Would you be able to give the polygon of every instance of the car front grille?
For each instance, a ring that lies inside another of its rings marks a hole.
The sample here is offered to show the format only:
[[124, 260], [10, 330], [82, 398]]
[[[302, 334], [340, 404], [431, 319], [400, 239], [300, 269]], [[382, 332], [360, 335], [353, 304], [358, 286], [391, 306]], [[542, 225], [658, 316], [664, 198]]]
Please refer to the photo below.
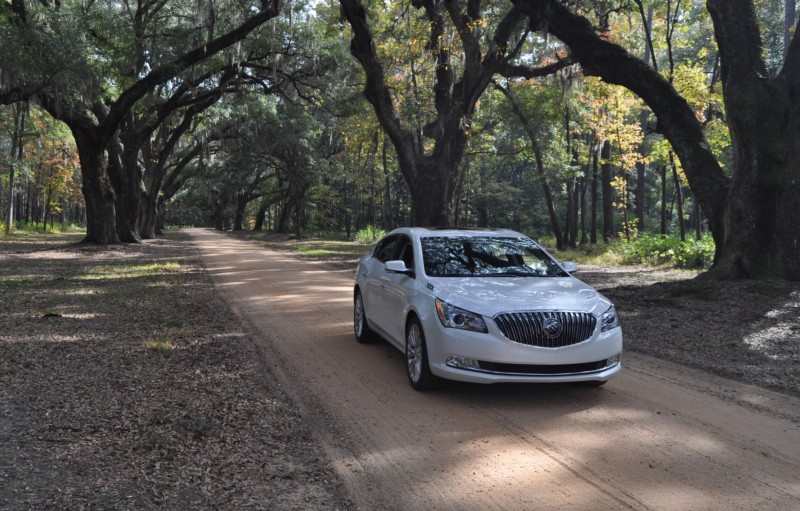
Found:
[[582, 342], [590, 338], [594, 331], [596, 324], [596, 317], [590, 313], [570, 312], [517, 312], [513, 313], [503, 313], [493, 319], [503, 334], [510, 340], [526, 345], [549, 348], [556, 348], [568, 346]]

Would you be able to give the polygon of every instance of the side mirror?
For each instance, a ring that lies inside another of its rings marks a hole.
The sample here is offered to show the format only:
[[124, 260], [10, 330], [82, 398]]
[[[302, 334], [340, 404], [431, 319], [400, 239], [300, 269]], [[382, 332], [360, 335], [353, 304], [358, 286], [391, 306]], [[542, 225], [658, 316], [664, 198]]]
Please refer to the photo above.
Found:
[[385, 271], [388, 273], [399, 274], [403, 274], [413, 278], [415, 275], [414, 269], [408, 269], [405, 264], [403, 260], [392, 260], [385, 263]]
[[562, 263], [561, 264], [562, 268], [567, 272], [571, 274], [577, 272], [578, 270], [577, 264], [574, 262], [564, 262]]

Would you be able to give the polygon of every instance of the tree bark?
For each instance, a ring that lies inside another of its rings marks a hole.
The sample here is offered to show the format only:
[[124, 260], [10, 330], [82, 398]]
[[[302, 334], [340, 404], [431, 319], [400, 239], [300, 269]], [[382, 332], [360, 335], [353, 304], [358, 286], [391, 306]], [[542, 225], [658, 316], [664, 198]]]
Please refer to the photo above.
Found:
[[661, 196], [660, 219], [660, 233], [665, 236], [668, 232], [667, 227], [667, 165], [662, 165], [660, 170], [661, 186]]
[[590, 197], [591, 206], [590, 237], [590, 243], [597, 245], [597, 226], [598, 222], [597, 215], [598, 198], [599, 162], [601, 149], [603, 145], [603, 141], [596, 141], [593, 142], [592, 167], [591, 198]]
[[271, 206], [267, 202], [260, 205], [255, 218], [255, 222], [254, 226], [252, 230], [255, 231], [262, 231], [264, 224], [266, 216], [266, 211]]
[[388, 140], [384, 138], [382, 145], [382, 167], [384, 179], [384, 188], [382, 205], [383, 215], [383, 227], [388, 231], [394, 230], [395, 225], [393, 211], [393, 204], [391, 190], [390, 174], [388, 164]]
[[82, 190], [86, 206], [87, 227], [84, 242], [103, 245], [120, 242], [116, 231], [115, 196], [106, 168], [105, 149], [104, 143], [96, 138], [96, 129], [82, 129], [75, 127], [72, 132], [75, 139], [80, 161], [82, 174]]
[[114, 138], [109, 142], [107, 171], [115, 193], [116, 230], [119, 240], [124, 243], [140, 243], [141, 239], [139, 232], [139, 217], [141, 197], [141, 179], [138, 164], [138, 148], [133, 148], [134, 142], [126, 139], [123, 149], [118, 138]]
[[609, 160], [611, 157], [611, 145], [607, 140], [602, 143], [601, 158], [602, 158], [601, 169], [602, 192], [603, 198], [602, 204], [603, 220], [603, 237], [605, 242], [608, 242], [615, 237], [615, 225], [613, 199], [614, 193], [612, 184], [613, 174], [613, 167]]
[[783, 39], [784, 45], [784, 58], [787, 56], [791, 41], [796, 22], [796, 0], [784, 0], [784, 22], [783, 26], [784, 30], [784, 35]]
[[686, 240], [686, 224], [684, 216], [684, 200], [683, 189], [680, 177], [678, 173], [677, 166], [674, 160], [673, 154], [670, 152], [669, 156], [675, 190], [675, 200], [677, 207], [677, 218], [679, 229], [679, 237], [682, 242]]
[[783, 68], [776, 78], [769, 77], [762, 57], [758, 22], [752, 2], [745, 0], [708, 0], [707, 6], [713, 21], [720, 54], [723, 90], [733, 150], [734, 176], [729, 198], [726, 228], [716, 269], [726, 275], [749, 278], [753, 277], [776, 276], [800, 282], [800, 156], [800, 112], [798, 108], [800, 93], [800, 41], [796, 34], [789, 46]]

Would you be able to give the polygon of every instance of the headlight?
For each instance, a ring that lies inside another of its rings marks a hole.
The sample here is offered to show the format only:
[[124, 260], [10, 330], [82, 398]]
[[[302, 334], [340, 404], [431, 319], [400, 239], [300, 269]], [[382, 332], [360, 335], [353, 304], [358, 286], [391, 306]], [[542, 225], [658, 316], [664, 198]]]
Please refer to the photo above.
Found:
[[619, 318], [613, 305], [601, 316], [601, 332], [604, 332], [620, 326]]
[[445, 327], [474, 331], [484, 333], [488, 332], [487, 327], [481, 315], [473, 313], [436, 299], [435, 302], [437, 315], [442, 323]]

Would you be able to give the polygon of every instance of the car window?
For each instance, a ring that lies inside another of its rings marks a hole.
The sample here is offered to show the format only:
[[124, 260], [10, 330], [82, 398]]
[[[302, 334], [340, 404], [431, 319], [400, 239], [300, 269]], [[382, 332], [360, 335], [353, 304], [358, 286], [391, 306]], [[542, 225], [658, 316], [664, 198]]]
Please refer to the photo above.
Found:
[[414, 264], [413, 245], [410, 239], [404, 238], [401, 245], [397, 258], [403, 260], [407, 269], [414, 269]]
[[397, 246], [400, 241], [400, 237], [395, 235], [386, 238], [379, 243], [374, 250], [373, 255], [378, 261], [383, 262], [390, 260], [394, 256]]
[[445, 277], [484, 276], [530, 276], [534, 277], [561, 276], [566, 275], [552, 258], [532, 240], [525, 238], [497, 237], [427, 237], [421, 239], [425, 273], [430, 276]]

